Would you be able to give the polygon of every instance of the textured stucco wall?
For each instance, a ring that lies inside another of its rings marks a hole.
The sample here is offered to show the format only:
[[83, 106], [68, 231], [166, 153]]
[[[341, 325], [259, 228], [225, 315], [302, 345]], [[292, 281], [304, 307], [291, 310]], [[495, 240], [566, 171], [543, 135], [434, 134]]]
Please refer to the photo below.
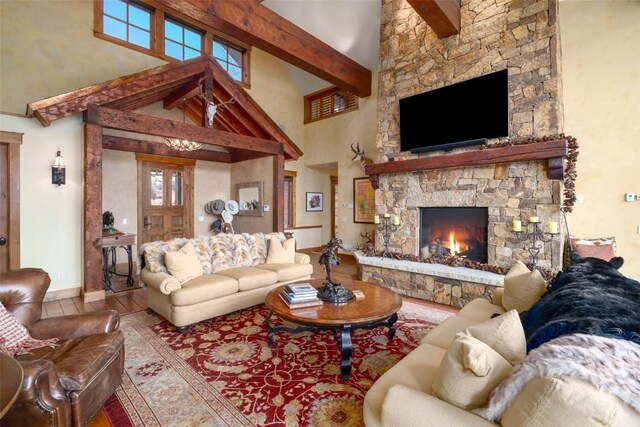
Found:
[[615, 237], [618, 245], [618, 254], [626, 260], [620, 271], [640, 279], [640, 201], [624, 202], [624, 193], [640, 193], [640, 102], [640, 35], [638, 24], [640, 20], [640, 1], [574, 1], [560, 2], [560, 17], [563, 57], [563, 78], [566, 133], [576, 137], [580, 146], [577, 170], [576, 193], [584, 196], [584, 201], [575, 205], [573, 214], [568, 215], [570, 233], [584, 238]]

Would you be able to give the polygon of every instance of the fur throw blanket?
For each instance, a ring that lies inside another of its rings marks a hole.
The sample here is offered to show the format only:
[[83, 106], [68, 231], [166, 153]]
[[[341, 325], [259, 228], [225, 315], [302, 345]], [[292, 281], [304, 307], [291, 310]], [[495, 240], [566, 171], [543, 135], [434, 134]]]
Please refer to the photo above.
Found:
[[532, 350], [544, 343], [564, 334], [581, 333], [620, 338], [640, 344], [640, 283], [623, 275], [617, 270], [623, 263], [622, 258], [616, 257], [608, 262], [594, 258], [574, 259], [575, 263], [567, 267], [555, 277], [546, 293], [526, 312], [520, 315], [527, 340], [527, 351]]
[[599, 389], [615, 395], [640, 414], [640, 346], [625, 340], [582, 334], [560, 336], [530, 352], [522, 362], [518, 364], [505, 380], [491, 392], [488, 407], [474, 410], [476, 414], [492, 422], [497, 422], [523, 388], [530, 380], [546, 376], [554, 377], [567, 376], [578, 378], [590, 383]]

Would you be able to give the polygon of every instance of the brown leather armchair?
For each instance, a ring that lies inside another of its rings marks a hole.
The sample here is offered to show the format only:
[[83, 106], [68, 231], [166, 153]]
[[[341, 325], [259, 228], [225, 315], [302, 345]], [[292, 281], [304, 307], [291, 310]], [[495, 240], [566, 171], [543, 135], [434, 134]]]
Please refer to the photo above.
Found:
[[0, 301], [28, 330], [33, 338], [42, 339], [55, 337], [59, 339], [55, 348], [45, 347], [33, 350], [28, 354], [16, 355], [15, 359], [19, 361], [24, 371], [24, 378], [20, 394], [12, 407], [2, 420], [2, 425], [57, 426], [84, 425], [92, 418], [121, 382], [124, 369], [124, 336], [119, 329], [119, 313], [109, 310], [40, 319], [43, 299], [50, 283], [49, 275], [41, 269], [27, 268], [0, 274]]

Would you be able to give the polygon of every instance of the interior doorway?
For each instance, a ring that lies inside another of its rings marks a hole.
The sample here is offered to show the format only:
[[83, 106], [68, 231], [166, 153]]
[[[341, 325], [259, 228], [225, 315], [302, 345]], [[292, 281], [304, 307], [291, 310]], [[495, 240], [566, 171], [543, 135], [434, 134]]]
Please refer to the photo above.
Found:
[[0, 131], [0, 274], [11, 270], [20, 268], [20, 210], [19, 185], [20, 163], [20, 145], [22, 141], [22, 134], [12, 132]]
[[160, 240], [168, 240], [178, 237], [192, 238], [194, 233], [193, 214], [193, 192], [194, 188], [193, 180], [195, 161], [190, 159], [172, 158], [157, 156], [137, 154], [138, 178], [138, 245], [148, 242]]

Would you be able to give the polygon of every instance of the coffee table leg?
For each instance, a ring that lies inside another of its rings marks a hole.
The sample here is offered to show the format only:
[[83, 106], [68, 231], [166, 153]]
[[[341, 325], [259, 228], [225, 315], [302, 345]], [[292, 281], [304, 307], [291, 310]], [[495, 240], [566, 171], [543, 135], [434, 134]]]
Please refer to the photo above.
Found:
[[350, 359], [352, 351], [351, 332], [351, 325], [344, 325], [342, 329], [340, 347], [341, 345], [341, 378], [344, 380], [348, 380], [350, 375], [351, 367], [351, 363]]
[[265, 324], [269, 332], [268, 333], [268, 345], [271, 349], [273, 346], [273, 336], [275, 332], [274, 328], [270, 321], [271, 317], [273, 314], [272, 310], [271, 312], [270, 310], [269, 313], [267, 317], [266, 316]]
[[394, 325], [398, 318], [397, 313], [394, 313], [389, 319], [387, 322], [388, 330], [388, 335], [390, 342], [394, 338], [396, 331]]

